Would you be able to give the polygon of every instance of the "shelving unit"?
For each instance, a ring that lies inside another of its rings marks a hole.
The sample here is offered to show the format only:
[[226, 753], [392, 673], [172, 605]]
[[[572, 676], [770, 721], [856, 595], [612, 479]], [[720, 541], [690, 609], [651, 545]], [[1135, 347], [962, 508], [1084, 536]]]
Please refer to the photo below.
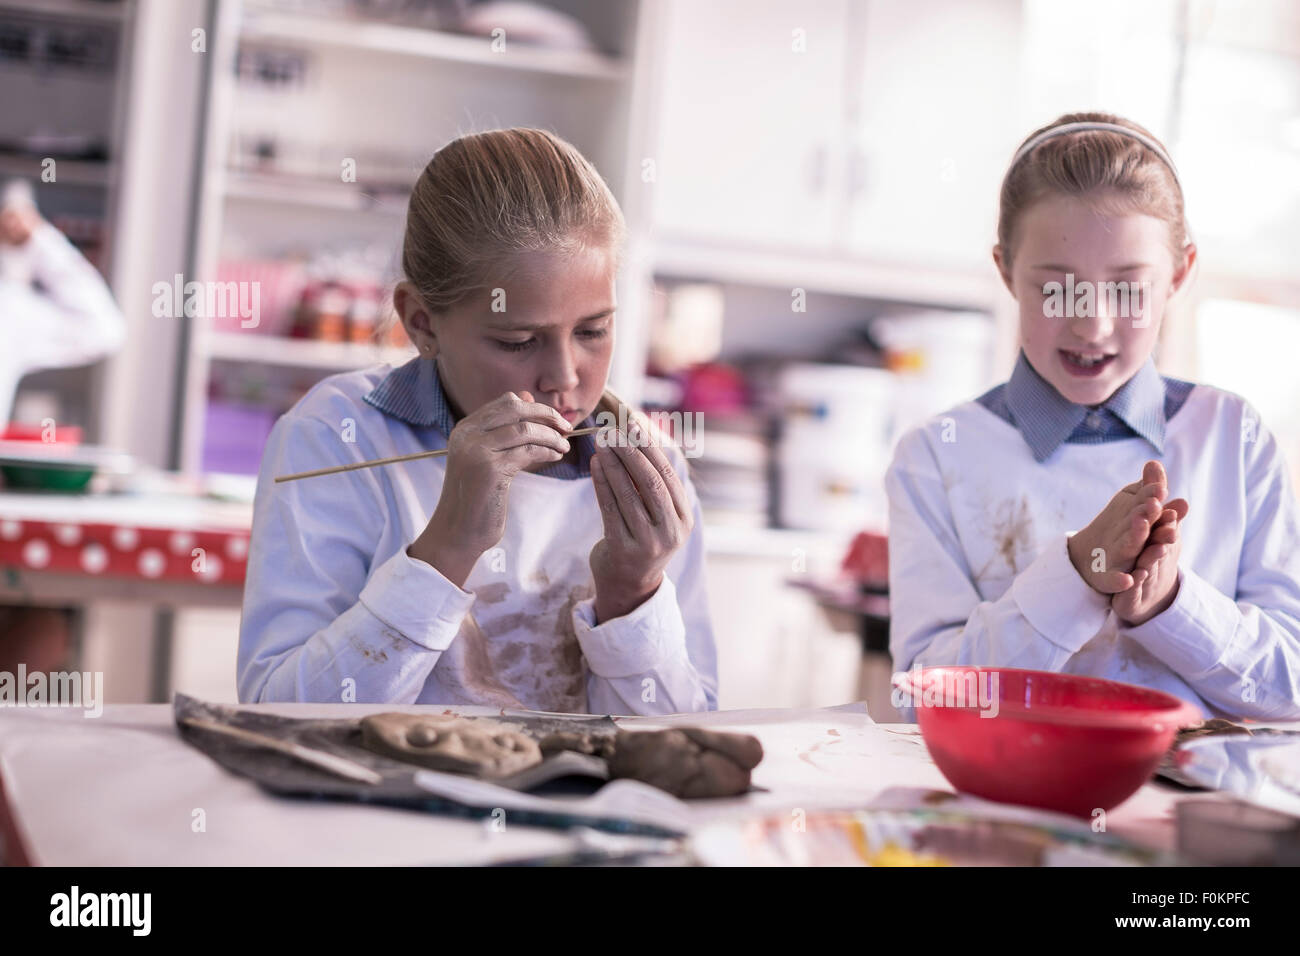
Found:
[[393, 217], [405, 216], [407, 194], [393, 192], [383, 193], [360, 190], [345, 184], [276, 175], [265, 175], [238, 170], [227, 172], [225, 194], [227, 201], [301, 206], [357, 213], [370, 213]]
[[[115, 167], [111, 162], [64, 159], [58, 159], [58, 180], [61, 184], [100, 187], [108, 187], [114, 183]], [[33, 157], [11, 153], [0, 153], [0, 177], [20, 177], [38, 181], [42, 172], [40, 161]]]
[[[396, 265], [409, 190], [435, 149], [465, 130], [528, 124], [551, 129], [576, 144], [598, 166], [632, 218], [638, 200], [622, 193], [642, 133], [634, 102], [644, 81], [640, 35], [640, 2], [566, 1], [556, 6], [583, 22], [601, 51], [535, 48], [507, 37], [504, 50], [485, 37], [291, 10], [271, 0], [217, 0], [214, 35], [208, 44], [211, 63], [195, 269], [200, 279], [212, 279], [223, 259], [270, 260], [365, 244], [392, 250], [392, 266], [383, 278], [389, 289], [398, 277]], [[247, 366], [263, 384], [269, 375], [299, 382], [380, 362], [397, 365], [413, 356], [413, 350], [375, 345], [294, 339], [257, 332], [217, 331], [198, 318], [188, 327], [180, 464], [188, 472], [201, 470], [210, 386]], [[235, 65], [241, 49], [291, 57], [303, 81], [287, 95], [241, 84]], [[644, 338], [633, 288], [620, 301], [620, 338], [611, 379], [633, 394], [643, 361], [636, 348]], [[358, 156], [356, 183], [333, 178], [329, 166], [345, 156]], [[365, 156], [383, 154], [382, 172]], [[401, 141], [402, 155], [382, 152]], [[260, 155], [245, 155], [250, 140]]]
[[212, 332], [208, 338], [209, 356], [211, 360], [330, 371], [351, 369], [381, 362], [398, 365], [416, 356], [415, 350], [381, 346], [367, 343], [331, 342], [289, 338], [271, 335], [249, 335], [230, 332]]
[[628, 77], [627, 65], [614, 58], [591, 52], [522, 47], [505, 55], [493, 51], [486, 38], [460, 35], [421, 28], [395, 26], [390, 24], [347, 21], [312, 15], [292, 15], [251, 9], [242, 26], [240, 35], [247, 40], [302, 45], [334, 46], [346, 50], [398, 55], [456, 63], [573, 77], [622, 81]]

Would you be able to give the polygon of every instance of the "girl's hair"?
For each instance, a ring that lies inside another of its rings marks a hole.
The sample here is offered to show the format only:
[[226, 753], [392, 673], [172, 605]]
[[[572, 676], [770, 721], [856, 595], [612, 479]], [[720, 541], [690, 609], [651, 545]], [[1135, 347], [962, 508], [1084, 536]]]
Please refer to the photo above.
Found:
[[[1051, 194], [1083, 197], [1109, 212], [1139, 212], [1163, 220], [1169, 225], [1169, 245], [1177, 261], [1187, 240], [1183, 194], [1175, 174], [1155, 151], [1134, 138], [1113, 131], [1088, 130], [1066, 133], [1045, 140], [1009, 169], [1001, 187], [997, 235], [1005, 263], [1011, 262], [1019, 219], [1032, 204]], [[1133, 122], [1112, 114], [1098, 112], [1069, 113], [1029, 135], [1020, 145], [1047, 131], [1075, 122], [1104, 122], [1126, 127], [1159, 142], [1149, 131]]]
[[[439, 313], [479, 290], [495, 287], [512, 270], [514, 257], [527, 252], [555, 252], [563, 255], [591, 246], [605, 247], [613, 254], [616, 269], [626, 233], [625, 221], [616, 199], [597, 170], [573, 145], [544, 129], [512, 128], [464, 135], [443, 146], [428, 163], [415, 184], [409, 203], [400, 266], [426, 308]], [[617, 413], [621, 401], [606, 389], [600, 408]]]
[[600, 174], [574, 146], [545, 130], [514, 128], [466, 135], [451, 141], [434, 155], [416, 182], [409, 202], [401, 261], [403, 274], [415, 287], [425, 306], [436, 312], [449, 308], [474, 291], [496, 285], [516, 254], [541, 251], [565, 253], [593, 244], [609, 248], [618, 256], [626, 229], [620, 208]]

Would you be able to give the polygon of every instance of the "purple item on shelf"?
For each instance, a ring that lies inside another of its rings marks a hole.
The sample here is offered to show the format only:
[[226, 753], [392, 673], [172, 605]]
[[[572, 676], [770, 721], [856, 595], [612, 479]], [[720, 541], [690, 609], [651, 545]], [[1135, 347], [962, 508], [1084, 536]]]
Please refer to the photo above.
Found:
[[206, 407], [202, 464], [202, 471], [241, 474], [257, 474], [266, 441], [278, 416], [274, 410], [265, 407], [210, 399]]

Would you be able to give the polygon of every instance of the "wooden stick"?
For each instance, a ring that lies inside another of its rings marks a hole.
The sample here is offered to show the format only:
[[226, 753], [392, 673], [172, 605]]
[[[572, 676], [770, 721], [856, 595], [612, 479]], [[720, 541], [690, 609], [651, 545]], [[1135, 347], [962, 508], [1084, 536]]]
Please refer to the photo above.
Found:
[[[416, 453], [354, 463], [274, 477], [274, 481], [278, 483], [390, 464], [426, 458], [443, 457], [449, 452], [447, 448], [432, 451]], [[603, 426], [595, 426], [578, 429], [568, 433], [565, 437], [570, 438], [595, 433]]]

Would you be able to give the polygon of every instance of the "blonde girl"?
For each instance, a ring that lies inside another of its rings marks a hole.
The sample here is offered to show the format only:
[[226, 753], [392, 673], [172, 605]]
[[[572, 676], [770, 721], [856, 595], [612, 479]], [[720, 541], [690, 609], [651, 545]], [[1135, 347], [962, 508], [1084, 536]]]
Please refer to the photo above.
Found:
[[[704, 588], [701, 510], [679, 450], [645, 441], [645, 433], [565, 437], [620, 405], [606, 387], [614, 339], [615, 281], [624, 226], [618, 205], [598, 173], [573, 146], [540, 129], [510, 129], [464, 136], [443, 147], [426, 166], [411, 195], [394, 306], [419, 355], [396, 370], [383, 366], [326, 378], [278, 421], [267, 443], [259, 478], [238, 661], [240, 699], [475, 704], [548, 711], [651, 714], [716, 708], [716, 663]], [[277, 484], [274, 475], [445, 447], [448, 456]]]

